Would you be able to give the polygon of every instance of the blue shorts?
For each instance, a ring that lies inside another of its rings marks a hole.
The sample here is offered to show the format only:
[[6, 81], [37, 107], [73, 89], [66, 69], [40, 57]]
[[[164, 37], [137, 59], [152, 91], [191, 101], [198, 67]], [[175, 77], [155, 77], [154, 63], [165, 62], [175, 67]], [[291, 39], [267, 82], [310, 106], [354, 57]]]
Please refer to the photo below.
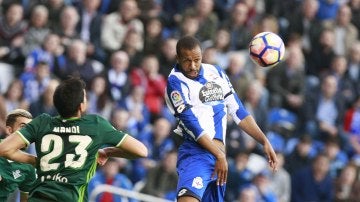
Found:
[[213, 155], [205, 151], [194, 154], [195, 153], [190, 154], [189, 151], [182, 150], [180, 146], [179, 155], [177, 169], [179, 177], [178, 181], [177, 190], [177, 198], [184, 196], [192, 196], [196, 198], [201, 201], [222, 202], [224, 201], [225, 191], [226, 185], [221, 186], [216, 185], [216, 177], [213, 179], [211, 179], [212, 172], [213, 173], [216, 160]]

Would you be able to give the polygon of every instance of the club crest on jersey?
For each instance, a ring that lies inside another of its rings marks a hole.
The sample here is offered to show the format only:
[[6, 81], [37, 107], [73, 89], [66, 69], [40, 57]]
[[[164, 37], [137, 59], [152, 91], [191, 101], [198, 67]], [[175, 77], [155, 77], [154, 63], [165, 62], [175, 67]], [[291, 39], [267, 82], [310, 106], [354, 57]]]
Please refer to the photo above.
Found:
[[194, 187], [198, 189], [199, 189], [203, 188], [204, 184], [203, 186], [203, 179], [200, 177], [196, 177], [193, 179], [192, 186], [193, 187]]
[[200, 90], [199, 95], [199, 99], [203, 102], [201, 103], [206, 103], [216, 101], [224, 100], [223, 91], [220, 85], [219, 85], [214, 82], [210, 81], [211, 82], [207, 82]]
[[184, 103], [184, 100], [183, 100], [179, 91], [172, 91], [170, 95], [171, 100], [174, 105], [174, 107], [177, 107]]

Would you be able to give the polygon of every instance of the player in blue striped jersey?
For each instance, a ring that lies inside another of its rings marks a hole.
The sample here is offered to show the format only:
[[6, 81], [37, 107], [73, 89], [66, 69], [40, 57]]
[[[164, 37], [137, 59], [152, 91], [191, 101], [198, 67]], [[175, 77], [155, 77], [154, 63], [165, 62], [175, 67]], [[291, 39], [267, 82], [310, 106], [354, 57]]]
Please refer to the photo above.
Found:
[[195, 37], [185, 36], [179, 40], [176, 47], [177, 55], [177, 63], [169, 75], [165, 97], [167, 105], [170, 110], [179, 121], [178, 125], [174, 132], [183, 137], [184, 142], [179, 146], [178, 163], [177, 168], [179, 176], [177, 191], [178, 202], [201, 201], [224, 201], [226, 179], [227, 179], [228, 166], [226, 158], [225, 143], [225, 138], [227, 122], [227, 115], [231, 115], [238, 126], [262, 145], [271, 167], [276, 171], [277, 161], [276, 155], [268, 140], [256, 123], [254, 119], [246, 110], [236, 94], [228, 78], [221, 68], [213, 65], [202, 63], [202, 53], [199, 41]]

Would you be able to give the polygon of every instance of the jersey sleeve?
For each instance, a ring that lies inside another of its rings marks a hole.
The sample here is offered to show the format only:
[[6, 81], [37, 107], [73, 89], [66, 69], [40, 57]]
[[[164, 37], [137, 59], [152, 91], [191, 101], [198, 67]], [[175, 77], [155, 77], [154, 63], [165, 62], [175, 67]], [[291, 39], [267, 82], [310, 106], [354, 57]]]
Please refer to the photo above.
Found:
[[119, 147], [122, 142], [128, 134], [122, 131], [120, 131], [113, 127], [108, 121], [103, 118], [102, 119], [99, 115], [100, 121], [100, 125], [98, 126], [102, 128], [103, 138], [103, 142], [105, 145], [109, 145]]
[[49, 123], [51, 120], [51, 116], [47, 114], [42, 114], [36, 117], [24, 127], [17, 131], [17, 132], [28, 146], [29, 145], [36, 140], [37, 136], [37, 135], [41, 134], [40, 130], [43, 128], [48, 127]]
[[249, 113], [244, 106], [234, 89], [228, 77], [225, 73], [223, 73], [223, 77], [226, 79], [230, 90], [229, 91], [225, 96], [224, 98], [227, 106], [229, 115], [231, 115], [236, 124], [237, 124], [243, 119], [249, 115]]
[[185, 83], [173, 75], [172, 77], [169, 77], [166, 90], [166, 102], [169, 109], [180, 122], [179, 124], [182, 128], [184, 130], [196, 140], [204, 134], [204, 130], [199, 123], [198, 118], [193, 111], [191, 102], [189, 99], [189, 95], [190, 87]]

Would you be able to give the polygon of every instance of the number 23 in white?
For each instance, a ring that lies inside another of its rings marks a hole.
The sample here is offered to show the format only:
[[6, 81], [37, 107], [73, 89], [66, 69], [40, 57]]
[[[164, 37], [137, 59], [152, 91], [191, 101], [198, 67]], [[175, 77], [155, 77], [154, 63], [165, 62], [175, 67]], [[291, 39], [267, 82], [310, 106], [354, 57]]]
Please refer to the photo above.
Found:
[[[64, 146], [64, 142], [60, 136], [52, 134], [47, 134], [42, 139], [41, 148], [41, 152], [48, 153], [40, 159], [40, 167], [42, 171], [46, 171], [55, 170], [60, 166], [60, 163], [51, 163], [49, 162], [57, 158], [62, 154]], [[87, 147], [91, 144], [92, 140], [89, 136], [73, 135], [68, 136], [70, 143], [76, 144], [75, 150], [75, 154], [66, 154], [64, 165], [66, 169], [66, 167], [79, 168], [83, 166], [88, 155]], [[74, 160], [76, 156], [80, 157]]]

